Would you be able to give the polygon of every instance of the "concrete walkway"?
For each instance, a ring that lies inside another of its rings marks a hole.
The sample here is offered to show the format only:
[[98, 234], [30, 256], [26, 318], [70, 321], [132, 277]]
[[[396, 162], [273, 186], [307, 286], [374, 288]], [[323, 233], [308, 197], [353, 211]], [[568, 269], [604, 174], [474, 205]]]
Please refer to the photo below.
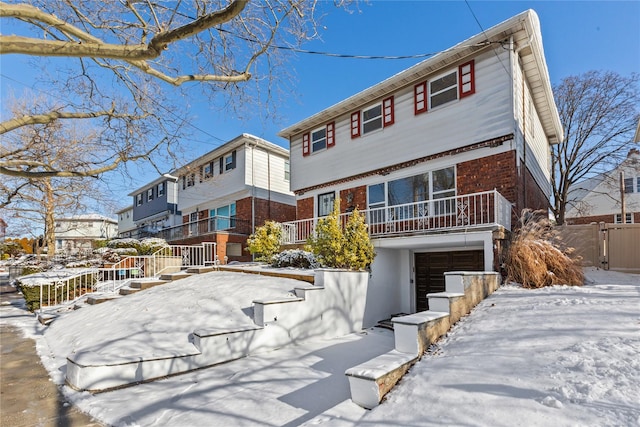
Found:
[[[35, 342], [31, 339], [23, 337], [20, 331], [9, 325], [3, 318], [0, 327], [0, 426], [23, 427], [29, 426], [82, 427], [97, 427], [103, 425], [76, 409], [67, 402], [59, 389], [49, 378], [48, 373], [42, 364], [35, 348]], [[14, 287], [3, 283], [0, 287], [0, 304], [7, 305], [22, 303], [22, 297]]]

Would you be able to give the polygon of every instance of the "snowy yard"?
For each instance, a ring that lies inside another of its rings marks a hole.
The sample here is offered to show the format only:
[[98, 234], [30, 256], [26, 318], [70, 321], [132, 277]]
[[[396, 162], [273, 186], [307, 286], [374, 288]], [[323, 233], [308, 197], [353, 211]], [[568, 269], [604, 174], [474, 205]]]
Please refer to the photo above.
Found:
[[[366, 411], [351, 402], [344, 370], [393, 348], [392, 331], [375, 328], [338, 339], [308, 341], [295, 346], [158, 381], [94, 395], [75, 392], [65, 387], [64, 392], [80, 409], [108, 424], [118, 426], [296, 426], [302, 424], [336, 426], [426, 426], [430, 425], [527, 426], [565, 426], [574, 425], [625, 426], [640, 425], [640, 276], [590, 269], [586, 271], [588, 284], [583, 287], [559, 286], [528, 291], [512, 284], [502, 287], [453, 328], [409, 373], [377, 409]], [[79, 347], [118, 354], [135, 354], [145, 347], [157, 352], [178, 351], [189, 345], [188, 334], [199, 325], [252, 321], [246, 311], [261, 292], [285, 296], [294, 287], [285, 281], [261, 276], [258, 284], [253, 276], [231, 273], [215, 273], [206, 280], [191, 278], [93, 307], [83, 308], [57, 320], [46, 330], [16, 307], [2, 306], [2, 322], [15, 324], [37, 341], [38, 352], [56, 384], [64, 381], [65, 358]]]

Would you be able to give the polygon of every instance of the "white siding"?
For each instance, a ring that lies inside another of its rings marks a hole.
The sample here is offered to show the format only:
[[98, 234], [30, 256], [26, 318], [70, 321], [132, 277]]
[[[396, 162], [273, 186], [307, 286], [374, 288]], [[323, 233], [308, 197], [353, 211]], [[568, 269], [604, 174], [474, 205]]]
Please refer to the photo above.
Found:
[[294, 196], [290, 189], [289, 181], [285, 179], [285, 161], [289, 159], [282, 156], [258, 147], [256, 148], [249, 146], [246, 149], [246, 156], [245, 181], [249, 186], [254, 185], [258, 189], [269, 190], [273, 193], [281, 193], [288, 196]]
[[524, 94], [523, 91], [523, 75], [521, 66], [515, 67], [514, 92], [514, 106], [517, 130], [516, 137], [518, 144], [518, 155], [521, 160], [524, 160], [522, 147], [523, 145], [523, 134], [526, 142], [526, 163], [529, 170], [540, 187], [549, 198], [551, 194], [550, 174], [551, 174], [550, 150], [549, 141], [545, 134], [537, 111], [532, 101], [532, 96], [528, 85], [524, 83]]
[[476, 93], [461, 100], [452, 102], [418, 115], [414, 115], [413, 86], [404, 88], [394, 93], [395, 103], [395, 124], [352, 140], [350, 136], [350, 113], [336, 119], [336, 146], [302, 158], [302, 135], [298, 135], [291, 143], [292, 173], [291, 187], [294, 191], [342, 178], [366, 172], [421, 157], [439, 153], [514, 132], [513, 106], [510, 100], [512, 87], [509, 73], [509, 52], [500, 53], [500, 61], [492, 51], [475, 57], [475, 71]]
[[[194, 211], [198, 208], [202, 210], [204, 204], [214, 200], [228, 200], [229, 196], [237, 193], [241, 191], [246, 191], [244, 168], [246, 167], [245, 160], [245, 151], [243, 147], [236, 148], [236, 166], [234, 170], [224, 171], [221, 175], [218, 166], [218, 158], [214, 158], [214, 173], [213, 177], [200, 182], [199, 171], [197, 168], [193, 171], [196, 175], [195, 181], [195, 185], [191, 187], [182, 188], [182, 177], [178, 183], [178, 192], [179, 208], [184, 214]], [[231, 153], [232, 150], [224, 154], [225, 156]], [[202, 164], [209, 163], [203, 161]], [[243, 197], [248, 197], [248, 193]], [[222, 202], [220, 206], [225, 205]]]

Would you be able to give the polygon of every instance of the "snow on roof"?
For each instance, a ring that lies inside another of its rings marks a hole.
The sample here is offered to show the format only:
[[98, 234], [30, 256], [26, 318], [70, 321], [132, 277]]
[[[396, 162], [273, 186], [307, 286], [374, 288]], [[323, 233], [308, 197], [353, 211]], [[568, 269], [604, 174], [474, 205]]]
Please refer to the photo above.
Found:
[[93, 213], [91, 214], [84, 214], [76, 215], [68, 217], [56, 219], [56, 221], [105, 221], [115, 223], [117, 223], [117, 220], [100, 214]]

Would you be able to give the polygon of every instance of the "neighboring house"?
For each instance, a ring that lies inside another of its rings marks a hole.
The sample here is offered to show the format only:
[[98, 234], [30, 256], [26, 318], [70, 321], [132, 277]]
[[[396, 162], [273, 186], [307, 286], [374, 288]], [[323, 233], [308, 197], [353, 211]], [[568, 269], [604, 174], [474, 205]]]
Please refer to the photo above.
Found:
[[[119, 229], [126, 230], [127, 237], [140, 238], [156, 236], [162, 229], [170, 228], [181, 223], [181, 214], [178, 207], [178, 177], [168, 174], [164, 174], [129, 194], [133, 199], [130, 218], [125, 215], [119, 218]], [[133, 222], [133, 227], [129, 224], [129, 220]]]
[[5, 240], [6, 234], [7, 224], [1, 217], [0, 220], [0, 243], [4, 242]]
[[116, 212], [118, 219], [118, 238], [128, 238], [135, 237], [136, 233], [136, 226], [133, 220], [133, 206], [128, 206]]
[[[221, 259], [244, 261], [250, 260], [251, 256], [245, 250], [247, 237], [267, 220], [282, 222], [295, 219], [296, 199], [289, 187], [289, 154], [288, 150], [250, 134], [241, 135], [173, 172], [170, 180], [157, 180], [131, 193], [134, 198], [133, 218], [140, 235], [150, 235], [165, 238], [170, 244], [193, 244], [209, 240], [217, 243], [217, 255]], [[171, 194], [162, 196], [162, 200], [158, 201], [157, 193], [151, 193], [160, 181], [165, 182]]]
[[[569, 207], [565, 216], [565, 223], [570, 224], [588, 224], [594, 222], [617, 223], [640, 223], [640, 150], [632, 149], [625, 160], [612, 170], [595, 176], [580, 182], [571, 187], [568, 193], [568, 203]], [[624, 200], [625, 220], [622, 219], [622, 200]]]
[[87, 215], [79, 215], [66, 218], [57, 219], [55, 223], [55, 238], [56, 252], [70, 255], [74, 255], [90, 253], [94, 246], [95, 240], [107, 240], [117, 236], [117, 221], [108, 217], [96, 214], [89, 214]]
[[340, 197], [342, 213], [356, 208], [365, 213], [377, 255], [371, 269], [368, 322], [396, 313], [409, 313], [428, 309], [427, 293], [445, 290], [443, 272], [454, 270], [498, 270], [502, 261], [501, 243], [523, 208], [548, 210], [550, 193], [550, 145], [562, 141], [563, 133], [553, 96], [544, 55], [538, 18], [534, 11], [526, 11], [283, 130], [278, 134], [290, 141], [291, 165], [291, 188], [297, 198], [297, 221], [285, 224], [287, 242], [300, 244], [309, 236], [317, 219], [330, 213], [336, 199]]

